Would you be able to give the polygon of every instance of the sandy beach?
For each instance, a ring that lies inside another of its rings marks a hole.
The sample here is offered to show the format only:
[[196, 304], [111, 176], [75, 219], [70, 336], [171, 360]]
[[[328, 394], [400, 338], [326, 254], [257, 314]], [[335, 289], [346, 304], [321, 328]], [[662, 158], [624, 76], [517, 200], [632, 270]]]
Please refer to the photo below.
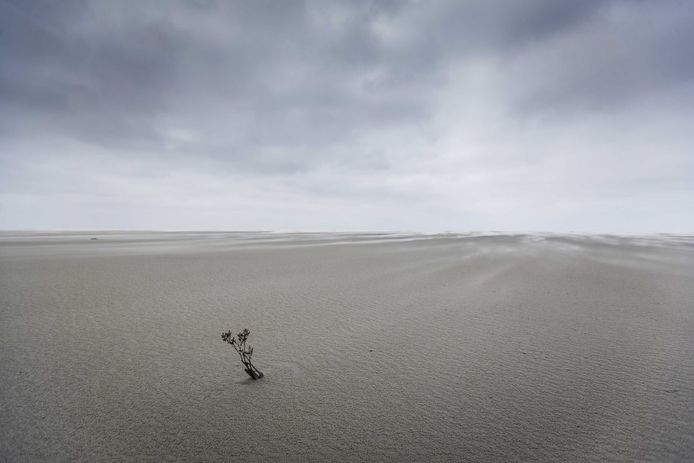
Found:
[[[690, 461], [694, 456], [694, 237], [678, 235], [620, 236], [533, 234], [355, 234], [95, 232], [2, 232], [0, 242], [0, 461], [357, 461]], [[221, 331], [250, 328], [255, 363], [266, 375], [255, 383], [245, 375], [235, 352], [220, 340]]]

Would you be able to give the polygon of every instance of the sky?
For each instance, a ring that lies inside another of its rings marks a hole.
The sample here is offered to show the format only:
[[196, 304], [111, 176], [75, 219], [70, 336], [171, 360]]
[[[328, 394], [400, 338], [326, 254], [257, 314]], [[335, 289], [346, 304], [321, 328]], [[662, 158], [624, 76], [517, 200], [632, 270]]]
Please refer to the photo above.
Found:
[[296, 1], [0, 0], [0, 229], [111, 229], [356, 231], [522, 231], [628, 233], [686, 233], [694, 231], [694, 2], [687, 0], [611, 0]]

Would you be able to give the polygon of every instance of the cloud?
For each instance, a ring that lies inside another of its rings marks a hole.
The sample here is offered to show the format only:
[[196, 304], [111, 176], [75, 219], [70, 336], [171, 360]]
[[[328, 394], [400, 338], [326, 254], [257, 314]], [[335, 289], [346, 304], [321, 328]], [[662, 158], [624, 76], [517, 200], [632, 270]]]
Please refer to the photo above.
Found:
[[520, 113], [531, 111], [618, 111], [641, 103], [648, 99], [659, 99], [671, 92], [691, 92], [694, 79], [694, 59], [688, 44], [694, 42], [694, 9], [683, 2], [665, 4], [624, 2], [605, 5], [593, 21], [587, 23], [573, 33], [567, 33], [552, 41], [534, 47], [523, 54], [511, 59], [508, 68], [513, 79], [511, 98]]
[[[694, 62], [687, 48], [694, 38], [694, 7], [680, 1], [595, 0], [578, 2], [532, 1], [322, 1], [250, 2], [192, 1], [146, 2], [73, 1], [62, 2], [3, 0], [0, 6], [0, 157], [1, 166], [0, 226], [8, 227], [78, 227], [380, 229], [520, 228], [622, 230], [690, 229], [694, 224], [681, 213], [692, 204], [692, 143], [686, 127], [694, 89]], [[661, 208], [660, 226], [644, 208], [623, 208], [635, 200]], [[622, 208], [624, 226], [606, 211]], [[38, 208], [43, 214], [21, 214], [24, 208]], [[353, 211], [352, 219], [345, 220], [338, 211]], [[160, 199], [173, 197], [178, 207]]]

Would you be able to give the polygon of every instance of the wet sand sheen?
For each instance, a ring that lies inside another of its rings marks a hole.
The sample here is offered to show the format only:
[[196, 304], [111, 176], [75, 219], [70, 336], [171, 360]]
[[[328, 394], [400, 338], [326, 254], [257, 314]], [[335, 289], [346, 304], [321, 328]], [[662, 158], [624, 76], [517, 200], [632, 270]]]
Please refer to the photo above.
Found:
[[[684, 236], [481, 235], [200, 233], [4, 233], [0, 235], [0, 455], [9, 461], [64, 460], [224, 460], [241, 456], [251, 461], [436, 461], [567, 460], [686, 461], [694, 452], [694, 240]], [[257, 365], [267, 376], [254, 384], [247, 381], [234, 352], [218, 337], [222, 330], [249, 327]]]

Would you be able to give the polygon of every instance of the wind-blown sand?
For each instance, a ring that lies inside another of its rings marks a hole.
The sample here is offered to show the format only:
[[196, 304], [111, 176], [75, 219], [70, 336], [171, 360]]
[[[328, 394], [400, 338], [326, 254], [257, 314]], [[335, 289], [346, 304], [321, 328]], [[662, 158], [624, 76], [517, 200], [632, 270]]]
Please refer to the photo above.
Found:
[[[694, 238], [685, 236], [628, 237], [564, 235], [430, 235], [211, 233], [4, 233], [0, 237], [0, 461], [230, 460], [241, 456], [247, 461], [681, 461], [694, 459]], [[256, 383], [247, 379], [235, 352], [220, 340], [222, 330], [250, 328], [255, 363], [266, 375]]]

